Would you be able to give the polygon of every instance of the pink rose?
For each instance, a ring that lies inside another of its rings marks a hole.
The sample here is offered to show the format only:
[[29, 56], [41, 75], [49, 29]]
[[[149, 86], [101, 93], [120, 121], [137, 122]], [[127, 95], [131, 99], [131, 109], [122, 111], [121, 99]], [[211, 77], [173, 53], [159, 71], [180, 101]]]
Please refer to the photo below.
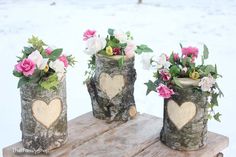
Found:
[[64, 55], [63, 55], [58, 58], [58, 59], [64, 63], [64, 67], [68, 67], [68, 61], [66, 56]]
[[95, 36], [96, 31], [94, 30], [89, 30], [89, 29], [85, 31], [83, 35], [84, 38], [82, 39], [85, 41], [94, 36]]
[[129, 58], [130, 58], [134, 57], [136, 48], [136, 45], [130, 42], [128, 42], [126, 48], [124, 49], [125, 53], [125, 55]]
[[192, 56], [192, 58], [197, 58], [198, 56], [198, 52], [199, 52], [198, 48], [194, 47], [190, 47], [192, 46], [186, 48], [182, 48], [182, 52], [183, 56], [188, 57]]
[[53, 49], [49, 47], [45, 49], [47, 55], [50, 55], [53, 51]]
[[163, 97], [164, 98], [170, 98], [172, 94], [173, 96], [174, 92], [173, 90], [168, 88], [166, 85], [162, 84], [161, 84], [156, 88], [158, 89], [156, 89], [159, 94], [159, 96]]
[[166, 61], [169, 61], [169, 56], [168, 55], [164, 53], [166, 57]]
[[174, 61], [178, 61], [179, 59], [180, 58], [178, 53], [173, 53], [174, 59]]
[[164, 82], [165, 81], [169, 81], [171, 77], [171, 74], [167, 71], [169, 70], [163, 69], [159, 71], [160, 74]]
[[23, 75], [28, 76], [32, 75], [34, 73], [35, 67], [36, 67], [34, 62], [32, 60], [28, 59], [25, 59], [23, 60], [16, 65], [15, 68], [17, 72], [23, 73]]

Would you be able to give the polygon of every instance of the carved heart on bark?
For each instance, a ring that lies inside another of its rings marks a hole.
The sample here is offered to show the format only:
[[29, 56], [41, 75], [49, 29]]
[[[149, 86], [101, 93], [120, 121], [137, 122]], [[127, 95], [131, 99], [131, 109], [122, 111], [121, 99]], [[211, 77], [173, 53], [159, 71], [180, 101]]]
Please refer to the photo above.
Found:
[[110, 75], [106, 73], [102, 73], [100, 76], [99, 81], [100, 89], [101, 87], [102, 91], [106, 93], [109, 98], [110, 99], [111, 99], [117, 95], [117, 94], [121, 92], [125, 84], [124, 82], [124, 78], [123, 75], [116, 75], [112, 77], [110, 77]]
[[61, 113], [62, 109], [62, 103], [60, 99], [59, 98], [55, 98], [48, 104], [45, 102], [41, 100], [37, 100], [33, 102], [32, 106], [32, 110], [34, 118], [41, 124], [47, 128], [49, 128], [59, 117]]
[[179, 106], [175, 101], [171, 100], [169, 100], [167, 104], [167, 109], [168, 115], [173, 124], [177, 127], [178, 130], [180, 130], [188, 123], [193, 119], [196, 114], [196, 105], [194, 103], [190, 102], [185, 102], [183, 103]]

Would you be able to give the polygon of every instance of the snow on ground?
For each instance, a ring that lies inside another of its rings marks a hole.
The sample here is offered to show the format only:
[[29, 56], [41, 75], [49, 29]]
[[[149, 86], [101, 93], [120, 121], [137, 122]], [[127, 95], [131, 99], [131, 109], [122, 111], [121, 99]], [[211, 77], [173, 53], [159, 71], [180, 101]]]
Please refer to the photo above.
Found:
[[[125, 30], [130, 30], [134, 36], [137, 43], [145, 43], [149, 45], [159, 54], [163, 52], [169, 53], [173, 50], [179, 52], [179, 41], [187, 46], [191, 44], [197, 46], [202, 46], [202, 43], [206, 43], [210, 51], [210, 56], [209, 63], [217, 63], [219, 72], [224, 76], [219, 82], [226, 97], [220, 100], [220, 105], [218, 109], [223, 115], [221, 123], [213, 121], [209, 121], [209, 130], [226, 135], [230, 137], [230, 147], [224, 151], [226, 157], [233, 157], [236, 153], [236, 126], [232, 123], [235, 110], [234, 100], [236, 88], [234, 81], [236, 76], [233, 65], [236, 57], [235, 48], [236, 24], [236, 0], [144, 0], [144, 5], [137, 5], [135, 0], [121, 0], [117, 1], [113, 0], [89, 0], [85, 1], [71, 0], [55, 0], [56, 5], [51, 6], [52, 0], [43, 0], [39, 1], [27, 0], [0, 0], [0, 47], [2, 58], [0, 65], [0, 70], [1, 74], [0, 81], [1, 93], [0, 126], [0, 149], [21, 139], [21, 133], [19, 128], [20, 118], [20, 103], [19, 90], [16, 90], [18, 80], [12, 76], [12, 70], [16, 60], [15, 56], [19, 54], [22, 47], [26, 44], [27, 38], [33, 34], [38, 36], [47, 42], [58, 47], [63, 47], [66, 53], [75, 55], [79, 62], [74, 68], [68, 70], [67, 79], [68, 103], [68, 117], [70, 119], [87, 112], [91, 110], [90, 99], [85, 86], [82, 83], [84, 79], [83, 73], [87, 67], [87, 61], [88, 57], [83, 53], [84, 45], [82, 38], [83, 31], [88, 28], [95, 29], [102, 34], [106, 33], [107, 28], [115, 28]], [[145, 96], [146, 87], [142, 84], [152, 77], [151, 72], [144, 71], [140, 63], [140, 57], [136, 58], [136, 67], [138, 74], [138, 78], [135, 85], [135, 94], [137, 107], [140, 112], [144, 112], [162, 117], [162, 99], [155, 93]]]

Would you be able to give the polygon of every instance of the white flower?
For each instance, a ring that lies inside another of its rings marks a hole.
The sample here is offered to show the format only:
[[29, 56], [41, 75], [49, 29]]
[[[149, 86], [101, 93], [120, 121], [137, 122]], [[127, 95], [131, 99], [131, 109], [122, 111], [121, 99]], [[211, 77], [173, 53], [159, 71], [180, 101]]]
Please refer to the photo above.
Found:
[[[158, 69], [160, 69], [164, 67], [164, 69], [168, 69], [170, 67], [171, 63], [168, 61], [167, 60], [166, 55], [165, 54], [161, 54], [161, 56], [157, 59], [156, 63], [158, 64], [156, 65]], [[155, 61], [154, 57], [153, 60]]]
[[201, 86], [202, 91], [210, 91], [212, 87], [215, 83], [215, 79], [210, 75], [207, 77], [203, 77], [199, 83], [200, 88]]
[[149, 70], [151, 66], [152, 56], [153, 58], [152, 54], [148, 53], [146, 53], [142, 55], [142, 60], [141, 61], [143, 65], [143, 69], [145, 70]]
[[54, 61], [49, 63], [49, 67], [53, 69], [57, 74], [58, 78], [58, 80], [61, 80], [64, 75], [65, 71], [64, 67], [64, 63], [62, 61], [58, 60]]
[[128, 39], [128, 37], [126, 33], [122, 31], [118, 30], [120, 31], [115, 30], [114, 33], [115, 38], [119, 40], [121, 44], [122, 43], [126, 43]]
[[45, 68], [46, 66], [48, 61], [48, 57], [47, 59], [44, 59], [38, 50], [37, 50], [33, 52], [28, 56], [28, 59], [32, 60], [37, 66], [40, 70], [46, 69]]
[[85, 52], [86, 53], [89, 55], [91, 55], [95, 54], [101, 50], [105, 48], [106, 44], [106, 42], [105, 38], [99, 37], [92, 37], [87, 40], [87, 44]]

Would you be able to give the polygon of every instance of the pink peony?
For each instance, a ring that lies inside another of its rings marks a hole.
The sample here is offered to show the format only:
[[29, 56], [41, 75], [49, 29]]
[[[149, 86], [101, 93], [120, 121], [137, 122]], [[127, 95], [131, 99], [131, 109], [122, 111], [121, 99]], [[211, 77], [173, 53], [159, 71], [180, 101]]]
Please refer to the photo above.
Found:
[[171, 74], [167, 71], [169, 70], [163, 69], [158, 72], [160, 73], [163, 80], [164, 81], [169, 81], [171, 77]]
[[183, 56], [188, 57], [192, 56], [193, 59], [194, 57], [194, 59], [198, 57], [198, 52], [199, 52], [198, 48], [194, 47], [190, 47], [192, 46], [186, 48], [182, 48], [182, 52]]
[[129, 41], [125, 49], [124, 48], [125, 54], [128, 58], [130, 58], [134, 57], [136, 48], [136, 45], [130, 42]]
[[64, 63], [64, 67], [68, 67], [68, 61], [66, 56], [64, 55], [63, 55], [58, 58], [58, 59]]
[[32, 75], [34, 73], [35, 67], [36, 67], [34, 62], [32, 60], [28, 59], [25, 59], [23, 60], [16, 65], [15, 66], [16, 71], [22, 73], [24, 74], [22, 75], [28, 76]]
[[174, 59], [174, 61], [178, 61], [179, 59], [180, 58], [178, 53], [173, 53]]
[[159, 96], [163, 97], [164, 98], [170, 98], [172, 94], [173, 96], [174, 92], [173, 90], [168, 88], [166, 85], [162, 84], [161, 84], [156, 88], [158, 89], [156, 89], [159, 94]]
[[45, 49], [47, 55], [50, 55], [53, 51], [53, 49], [49, 47]]
[[89, 29], [85, 31], [83, 35], [84, 38], [82, 39], [85, 41], [92, 37], [94, 37], [96, 32], [95, 30], [91, 30]]

